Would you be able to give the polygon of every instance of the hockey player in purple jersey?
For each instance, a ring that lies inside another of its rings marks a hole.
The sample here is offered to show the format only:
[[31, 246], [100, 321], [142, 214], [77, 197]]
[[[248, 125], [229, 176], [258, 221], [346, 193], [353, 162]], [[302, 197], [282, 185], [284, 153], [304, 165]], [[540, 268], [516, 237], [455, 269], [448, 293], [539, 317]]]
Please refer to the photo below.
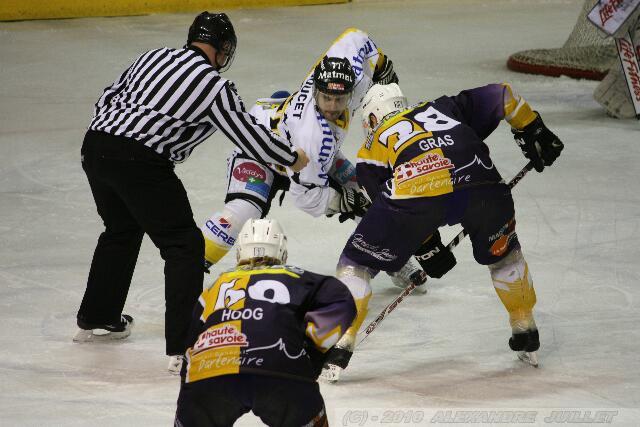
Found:
[[[374, 203], [350, 237], [340, 257], [336, 276], [352, 289], [360, 287], [363, 294], [370, 293], [369, 280], [379, 271], [396, 271], [414, 254], [425, 272], [431, 277], [440, 278], [457, 264], [454, 255], [441, 242], [438, 226], [461, 224], [470, 236], [476, 261], [488, 266], [496, 292], [509, 314], [512, 331], [508, 346], [536, 366], [536, 352], [539, 347], [539, 335], [532, 311], [536, 301], [532, 280], [515, 231], [514, 205], [510, 191], [495, 167], [484, 140], [494, 131], [503, 118], [511, 125], [515, 140], [538, 172], [551, 165], [563, 150], [563, 144], [544, 124], [539, 114], [507, 84], [491, 84], [409, 107], [398, 85], [374, 85], [363, 100], [363, 124], [367, 138], [357, 155], [357, 178]], [[347, 365], [354, 348], [355, 336], [368, 308], [358, 305], [358, 318], [332, 352], [322, 376], [333, 381]]]
[[237, 248], [238, 267], [220, 275], [213, 285], [202, 293], [193, 313], [189, 342], [181, 372], [182, 380], [174, 426], [229, 426], [250, 410], [267, 425], [320, 427], [327, 425], [326, 409], [316, 381], [324, 362], [326, 351], [337, 342], [355, 318], [356, 310], [353, 298], [346, 286], [334, 277], [315, 274], [296, 267], [283, 265], [287, 260], [286, 237], [276, 220], [249, 219], [240, 231]]

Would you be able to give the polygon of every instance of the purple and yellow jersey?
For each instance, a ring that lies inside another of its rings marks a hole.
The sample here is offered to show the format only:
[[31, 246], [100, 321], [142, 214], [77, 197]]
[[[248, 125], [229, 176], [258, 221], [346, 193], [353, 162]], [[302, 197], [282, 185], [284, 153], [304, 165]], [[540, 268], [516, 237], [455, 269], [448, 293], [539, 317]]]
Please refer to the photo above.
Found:
[[534, 120], [536, 116], [524, 99], [518, 96], [508, 84], [491, 84], [486, 86], [463, 91], [452, 97], [445, 96], [432, 101], [417, 104], [384, 121], [377, 128], [370, 139], [365, 142], [358, 152], [357, 167], [357, 180], [373, 200], [381, 192], [392, 199], [402, 199], [439, 196], [468, 186], [496, 183], [502, 180], [489, 155], [489, 147], [483, 142], [496, 128], [501, 120], [506, 119], [515, 129], [520, 129]]
[[193, 382], [222, 375], [249, 373], [315, 380], [310, 353], [316, 351], [325, 352], [339, 340], [354, 319], [356, 312], [355, 303], [347, 287], [334, 277], [321, 275], [290, 266], [272, 266], [268, 267], [241, 267], [222, 274], [211, 287], [202, 293], [194, 310], [190, 331], [190, 346], [186, 352], [185, 382]]

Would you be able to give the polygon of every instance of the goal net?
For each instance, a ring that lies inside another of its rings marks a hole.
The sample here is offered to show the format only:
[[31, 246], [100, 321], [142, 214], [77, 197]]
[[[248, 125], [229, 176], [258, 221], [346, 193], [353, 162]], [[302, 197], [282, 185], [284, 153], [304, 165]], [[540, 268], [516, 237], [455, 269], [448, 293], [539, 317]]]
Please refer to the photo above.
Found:
[[617, 59], [617, 52], [614, 42], [611, 38], [605, 39], [598, 29], [588, 21], [587, 14], [596, 4], [598, 0], [585, 0], [581, 12], [571, 33], [562, 47], [558, 48], [525, 50], [515, 53], [508, 58], [507, 67], [514, 71], [533, 74], [538, 74], [558, 77], [564, 75], [574, 78], [580, 78], [594, 80], [602, 80]]

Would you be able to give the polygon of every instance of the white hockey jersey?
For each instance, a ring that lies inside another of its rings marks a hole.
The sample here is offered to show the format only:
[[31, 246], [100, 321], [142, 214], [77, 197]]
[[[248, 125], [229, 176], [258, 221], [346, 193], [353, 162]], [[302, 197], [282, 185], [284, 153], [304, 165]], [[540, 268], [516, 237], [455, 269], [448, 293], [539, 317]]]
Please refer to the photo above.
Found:
[[[291, 180], [289, 194], [298, 208], [314, 216], [319, 216], [330, 213], [327, 208], [337, 191], [329, 187], [329, 176], [333, 176], [337, 161], [346, 159], [339, 150], [347, 134], [351, 119], [366, 93], [373, 83], [372, 78], [377, 64], [382, 63], [384, 55], [366, 32], [350, 27], [337, 38], [323, 56], [347, 58], [350, 62], [356, 78], [355, 88], [348, 109], [345, 114], [346, 120], [339, 120], [335, 123], [327, 121], [320, 113], [313, 97], [313, 74], [314, 64], [299, 90], [278, 105], [270, 104], [268, 100], [259, 101], [250, 111], [258, 120], [280, 135], [287, 138], [294, 146], [303, 148], [310, 160], [308, 165], [301, 171], [295, 174], [288, 170]], [[346, 185], [358, 185], [354, 182]]]

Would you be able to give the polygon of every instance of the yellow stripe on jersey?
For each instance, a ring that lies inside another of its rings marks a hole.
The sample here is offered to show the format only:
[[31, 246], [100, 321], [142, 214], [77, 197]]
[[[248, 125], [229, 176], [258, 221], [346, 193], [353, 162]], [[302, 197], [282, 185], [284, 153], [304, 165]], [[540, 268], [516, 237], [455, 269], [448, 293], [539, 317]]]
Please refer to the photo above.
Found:
[[[315, 62], [309, 71], [309, 73], [313, 73], [313, 71], [325, 55], [327, 55], [328, 50], [336, 44], [342, 39], [348, 35], [355, 32], [360, 32], [364, 33], [365, 32], [355, 27], [351, 27], [346, 29], [334, 40], [330, 46]], [[376, 66], [370, 58], [368, 62], [369, 62], [371, 70], [374, 70]], [[378, 55], [382, 55], [382, 51], [376, 47]]]
[[[409, 109], [383, 122], [374, 132], [371, 144], [366, 143], [362, 146], [357, 155], [358, 159], [365, 162], [382, 166], [388, 165], [393, 168], [396, 165], [397, 159], [402, 152], [413, 143], [422, 139], [432, 137], [432, 132], [426, 130], [416, 123], [405, 116], [405, 113], [413, 111], [415, 109]], [[420, 107], [425, 104], [421, 104], [417, 107]]]
[[398, 199], [422, 197], [431, 197], [449, 193], [453, 191], [453, 182], [450, 171], [454, 166], [449, 158], [445, 156], [442, 149], [437, 147], [432, 148], [427, 147], [425, 152], [415, 156], [410, 160], [398, 164], [398, 159], [405, 149], [422, 140], [426, 140], [433, 137], [433, 132], [426, 130], [423, 126], [407, 117], [408, 114], [426, 106], [429, 102], [425, 102], [413, 108], [404, 111], [383, 122], [375, 131], [370, 144], [365, 143], [358, 152], [358, 162], [376, 165], [393, 169], [393, 178], [391, 198]]
[[378, 55], [379, 55], [377, 63], [376, 62], [374, 70], [378, 70], [384, 65], [384, 61], [387, 55], [383, 54], [382, 50], [378, 48]]
[[505, 87], [504, 96], [504, 112], [505, 120], [514, 128], [520, 130], [532, 122], [537, 116], [526, 101], [514, 91], [510, 84], [506, 83], [501, 83]]
[[[200, 334], [199, 338], [192, 348], [187, 349], [187, 373], [186, 382], [191, 382], [222, 375], [235, 374], [239, 373], [241, 362], [241, 348], [248, 345], [246, 337], [241, 331], [241, 320], [237, 320], [215, 325]], [[198, 350], [198, 347], [203, 347], [203, 350]], [[230, 342], [235, 344], [226, 344]]]
[[246, 294], [246, 290], [250, 277], [248, 274], [243, 277], [234, 276], [227, 273], [220, 276], [213, 286], [202, 293], [200, 298], [200, 302], [203, 307], [203, 312], [200, 319], [205, 322], [214, 311], [225, 308], [236, 310], [244, 308], [244, 303]]
[[[348, 28], [335, 39], [330, 46], [329, 49], [343, 38], [349, 34], [355, 32], [360, 31], [362, 31], [356, 28], [352, 27]], [[313, 72], [316, 67], [328, 52], [328, 48], [314, 63], [309, 71], [309, 73], [313, 74]]]
[[[246, 336], [242, 332], [242, 320], [229, 320], [212, 326], [200, 334], [198, 340], [187, 352], [187, 383], [221, 375], [238, 374], [240, 367], [240, 348], [248, 346]], [[223, 309], [238, 310], [243, 309], [246, 297], [246, 289], [250, 278], [249, 274], [243, 277], [231, 277], [227, 274], [222, 274], [211, 288], [204, 290], [199, 299], [204, 308], [200, 320], [205, 322], [214, 311]]]
[[454, 167], [450, 160], [444, 154], [441, 148], [435, 148], [421, 154], [395, 168], [394, 173], [392, 191], [392, 198], [401, 199], [401, 198], [432, 197], [453, 192], [453, 182], [449, 171]]
[[[374, 132], [371, 141], [365, 142], [358, 152], [357, 157], [359, 161], [384, 167], [387, 166], [393, 167], [398, 155], [403, 148], [396, 152], [392, 149], [400, 142], [400, 131], [408, 129], [413, 129], [413, 123], [400, 114], [395, 116], [391, 119], [380, 124]], [[402, 122], [398, 126], [398, 122]], [[403, 143], [399, 145], [404, 145], [404, 141]]]
[[284, 112], [291, 102], [295, 94], [293, 94], [288, 97], [282, 102], [278, 103], [262, 101], [260, 100], [256, 101], [256, 105], [260, 106], [265, 110], [275, 110], [275, 112], [270, 119], [270, 127], [271, 131], [281, 136], [278, 126], [284, 115]]
[[305, 332], [308, 337], [312, 340], [315, 345], [317, 349], [324, 353], [325, 352], [334, 345], [336, 344], [342, 335], [341, 325], [338, 325], [328, 332], [323, 335], [318, 335], [317, 326], [313, 322], [309, 322]]
[[374, 143], [370, 148], [366, 148], [366, 144], [363, 144], [357, 154], [357, 163], [366, 163], [381, 167], [389, 167], [388, 157], [385, 149]]
[[[284, 118], [284, 113], [289, 106], [292, 101], [295, 94], [291, 94], [285, 101], [275, 107], [276, 111], [274, 115], [270, 120], [270, 126], [272, 131], [277, 134], [281, 136], [280, 131], [278, 127], [280, 122]], [[286, 176], [286, 170], [285, 173]]]
[[[279, 268], [267, 267], [258, 269], [238, 269], [223, 273], [219, 277], [213, 285], [202, 293], [199, 299], [200, 303], [203, 307], [203, 312], [201, 318], [203, 322], [216, 310], [223, 308], [227, 308], [235, 310], [243, 308], [244, 298], [240, 295], [246, 295], [246, 289], [251, 276], [255, 274], [284, 274], [296, 278], [301, 278], [299, 275], [286, 268]], [[231, 298], [235, 296], [239, 299], [232, 301]]]
[[332, 46], [339, 42], [339, 41], [350, 33], [356, 32], [360, 32], [362, 31], [357, 28], [353, 27], [350, 27], [346, 29], [331, 43]]
[[343, 113], [343, 114], [340, 118], [336, 119], [333, 123], [337, 126], [343, 129], [347, 130], [350, 123], [350, 115], [348, 107]]
[[238, 269], [231, 271], [226, 272], [220, 277], [229, 277], [229, 278], [250, 276], [256, 274], [285, 274], [298, 279], [300, 275], [284, 267], [266, 267], [257, 269], [256, 268], [248, 269]]

